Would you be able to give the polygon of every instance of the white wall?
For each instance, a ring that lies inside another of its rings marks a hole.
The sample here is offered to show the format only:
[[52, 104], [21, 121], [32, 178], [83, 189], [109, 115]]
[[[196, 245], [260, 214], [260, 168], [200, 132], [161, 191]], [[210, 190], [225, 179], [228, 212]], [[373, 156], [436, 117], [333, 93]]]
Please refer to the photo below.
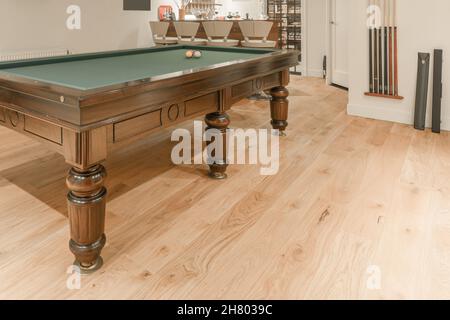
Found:
[[[149, 46], [153, 44], [147, 22], [151, 20], [156, 20], [158, 7], [163, 4], [170, 4], [178, 15], [177, 7], [174, 0], [152, 0], [152, 12], [138, 11], [122, 11], [123, 0], [0, 0], [0, 53], [8, 53], [22, 51], [54, 48], [69, 49], [74, 53], [121, 49]], [[224, 6], [218, 7], [220, 14], [225, 15], [230, 11], [239, 11], [244, 17], [247, 12], [254, 18], [259, 18], [262, 11], [262, 0], [217, 0]], [[81, 30], [68, 30], [65, 23], [68, 16], [66, 10], [69, 5], [80, 5], [82, 25]]]
[[[450, 20], [448, 16], [450, 9], [450, 1], [446, 0], [398, 0], [399, 50], [399, 94], [406, 98], [400, 102], [388, 99], [373, 98], [364, 96], [364, 92], [368, 91], [368, 75], [369, 71], [368, 60], [368, 32], [366, 26], [366, 2], [359, 0], [348, 0], [352, 2], [350, 40], [349, 74], [350, 88], [348, 110], [349, 114], [410, 124], [413, 124], [417, 73], [417, 55], [418, 51], [432, 53], [435, 48], [444, 49], [444, 58], [450, 54], [450, 38], [448, 34], [450, 29]], [[445, 58], [444, 65], [444, 85], [442, 105], [443, 129], [450, 130], [450, 107], [449, 103], [450, 75], [450, 65]], [[429, 127], [431, 121], [430, 116], [431, 107], [432, 75], [430, 71], [430, 83], [428, 113], [427, 122]]]
[[[75, 53], [123, 49], [149, 46], [153, 44], [148, 26], [148, 20], [156, 20], [158, 7], [162, 4], [172, 5], [177, 14], [177, 8], [174, 0], [152, 0], [152, 12], [138, 11], [122, 11], [123, 0], [0, 0], [0, 53], [7, 53], [55, 48], [68, 49]], [[325, 54], [326, 42], [325, 0], [305, 0], [308, 12], [305, 39], [308, 43], [307, 48], [307, 57], [306, 74], [310, 76], [322, 76], [322, 59]], [[248, 12], [252, 18], [258, 18], [262, 12], [262, 0], [218, 0], [223, 6], [219, 8], [220, 14], [225, 15], [230, 11], [239, 11], [243, 16]], [[72, 4], [79, 5], [81, 9], [81, 30], [70, 30], [66, 29], [67, 7]]]
[[307, 76], [322, 77], [323, 73], [323, 58], [326, 54], [326, 29], [327, 25], [326, 16], [326, 0], [305, 0], [307, 13], [306, 20], [306, 34], [302, 37], [306, 43], [306, 54], [307, 59], [305, 69], [305, 73]]
[[[26, 50], [35, 50], [51, 48], [65, 48], [77, 53], [82, 52], [120, 49], [147, 46], [151, 44], [151, 36], [147, 22], [152, 14], [156, 15], [156, 6], [152, 13], [141, 11], [123, 11], [123, 0], [0, 0], [0, 52], [14, 52]], [[67, 30], [66, 25], [66, 20], [68, 16], [66, 12], [67, 7], [72, 4], [81, 6], [81, 30]]]
[[[241, 17], [245, 18], [245, 14], [248, 13], [250, 18], [259, 19], [264, 10], [263, 9], [263, 4], [266, 0], [217, 0], [216, 2], [223, 5], [218, 7], [217, 8], [220, 15], [226, 16], [230, 12], [234, 13], [239, 10]], [[266, 12], [263, 13], [266, 14]]]

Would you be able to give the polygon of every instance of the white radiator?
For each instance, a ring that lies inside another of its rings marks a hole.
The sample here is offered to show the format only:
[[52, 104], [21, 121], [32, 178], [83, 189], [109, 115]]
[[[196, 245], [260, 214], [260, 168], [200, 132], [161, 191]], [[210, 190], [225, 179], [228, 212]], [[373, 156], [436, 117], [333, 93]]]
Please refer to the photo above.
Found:
[[12, 53], [0, 54], [0, 62], [12, 61], [32, 59], [41, 58], [53, 57], [57, 56], [61, 56], [70, 54], [70, 51], [66, 49], [53, 49], [55, 50], [41, 51], [31, 51]]

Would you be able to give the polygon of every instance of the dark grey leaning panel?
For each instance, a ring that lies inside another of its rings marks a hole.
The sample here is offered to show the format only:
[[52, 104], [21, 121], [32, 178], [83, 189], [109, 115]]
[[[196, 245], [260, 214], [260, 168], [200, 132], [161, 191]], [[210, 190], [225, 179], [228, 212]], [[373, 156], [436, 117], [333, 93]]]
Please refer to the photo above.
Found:
[[433, 80], [433, 94], [432, 117], [432, 131], [435, 133], [440, 133], [441, 129], [441, 120], [442, 86], [442, 78], [443, 56], [443, 50], [437, 48], [434, 52]]
[[426, 109], [427, 105], [428, 89], [429, 76], [430, 58], [430, 53], [418, 53], [418, 72], [417, 79], [416, 98], [414, 120], [414, 128], [420, 130], [425, 130]]

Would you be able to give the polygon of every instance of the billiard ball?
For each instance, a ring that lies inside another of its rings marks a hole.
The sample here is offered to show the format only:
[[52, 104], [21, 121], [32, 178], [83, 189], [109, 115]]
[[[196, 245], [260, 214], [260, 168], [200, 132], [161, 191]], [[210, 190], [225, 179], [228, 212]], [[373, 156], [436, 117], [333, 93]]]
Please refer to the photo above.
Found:
[[196, 58], [200, 58], [202, 55], [201, 51], [194, 51], [193, 55], [195, 59]]
[[190, 50], [187, 50], [185, 54], [186, 58], [192, 58], [194, 54], [194, 51]]

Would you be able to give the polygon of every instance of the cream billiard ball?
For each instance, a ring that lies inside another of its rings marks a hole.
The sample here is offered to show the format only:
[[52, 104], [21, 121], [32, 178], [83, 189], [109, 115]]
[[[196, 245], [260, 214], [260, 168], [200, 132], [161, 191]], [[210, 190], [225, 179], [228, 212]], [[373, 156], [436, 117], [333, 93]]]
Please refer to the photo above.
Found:
[[185, 54], [186, 58], [192, 58], [194, 54], [194, 51], [190, 50], [187, 50]]
[[201, 51], [194, 51], [194, 55], [193, 53], [194, 58], [200, 58], [202, 55]]

